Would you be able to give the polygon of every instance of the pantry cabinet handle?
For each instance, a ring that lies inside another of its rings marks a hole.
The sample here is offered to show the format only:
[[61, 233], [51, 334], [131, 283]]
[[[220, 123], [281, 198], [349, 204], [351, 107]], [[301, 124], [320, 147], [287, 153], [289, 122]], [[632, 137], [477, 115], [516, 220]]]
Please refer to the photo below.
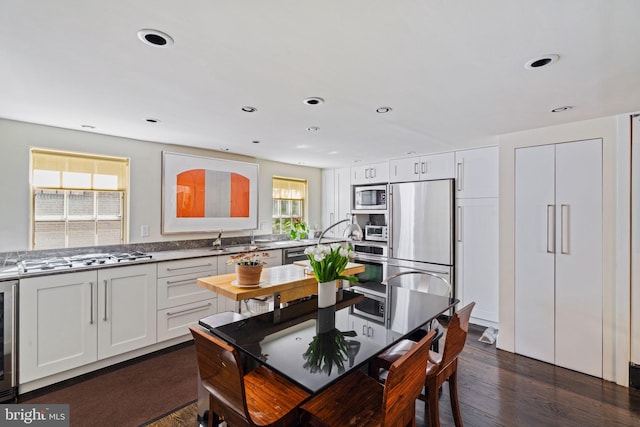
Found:
[[104, 280], [104, 312], [103, 321], [107, 322], [106, 321], [108, 320], [107, 313], [107, 289], [108, 281], [106, 280]]
[[421, 162], [421, 173], [423, 174], [427, 174], [428, 166], [426, 160], [425, 162]]
[[415, 162], [414, 165], [414, 173], [415, 175], [419, 175], [419, 166], [418, 168], [419, 163], [417, 162]]
[[548, 204], [547, 206], [546, 217], [547, 215], [546, 222], [546, 237], [547, 241], [546, 243], [547, 249], [547, 253], [555, 253], [555, 205]]
[[210, 302], [205, 305], [191, 308], [182, 310], [175, 312], [167, 312], [166, 314], [168, 317], [186, 313], [198, 311], [206, 309], [212, 305]]
[[457, 241], [462, 243], [463, 239], [463, 208], [462, 206], [458, 206], [458, 220]]
[[565, 204], [561, 204], [561, 221], [560, 219], [561, 225], [561, 254], [569, 254], [569, 205]]
[[463, 184], [463, 163], [458, 161], [457, 166], [457, 191], [462, 191], [464, 187]]
[[90, 288], [90, 325], [94, 324], [94, 308], [93, 304], [94, 298], [93, 294], [94, 292], [94, 284], [93, 282], [89, 282]]
[[183, 267], [171, 268], [166, 268], [167, 271], [174, 271], [187, 269], [205, 267], [210, 267], [213, 265], [210, 263], [206, 263], [208, 264], [200, 265], [196, 265]]

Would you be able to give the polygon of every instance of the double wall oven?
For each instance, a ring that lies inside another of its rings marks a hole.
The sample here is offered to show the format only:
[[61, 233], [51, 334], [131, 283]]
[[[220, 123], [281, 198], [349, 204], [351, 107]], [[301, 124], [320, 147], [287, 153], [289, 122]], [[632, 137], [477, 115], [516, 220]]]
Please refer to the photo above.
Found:
[[378, 242], [368, 242], [364, 241], [354, 244], [354, 262], [365, 265], [365, 272], [356, 275], [358, 282], [351, 285], [350, 290], [365, 295], [364, 300], [356, 304], [351, 307], [351, 312], [386, 325], [389, 320], [388, 302], [389, 298], [387, 286], [381, 283], [387, 276], [387, 248], [386, 243]]

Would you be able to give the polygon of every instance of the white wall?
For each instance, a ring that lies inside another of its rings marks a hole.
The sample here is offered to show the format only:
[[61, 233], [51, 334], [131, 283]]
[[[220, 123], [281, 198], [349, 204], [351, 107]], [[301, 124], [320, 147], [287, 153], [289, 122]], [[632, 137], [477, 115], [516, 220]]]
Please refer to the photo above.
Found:
[[623, 241], [627, 240], [626, 248], [628, 253], [628, 237], [620, 223], [629, 220], [628, 206], [629, 192], [624, 189], [629, 180], [629, 170], [623, 166], [629, 163], [629, 159], [620, 158], [628, 155], [622, 147], [629, 144], [629, 139], [619, 135], [619, 118], [609, 117], [509, 134], [500, 136], [500, 258], [499, 331], [498, 348], [514, 352], [514, 199], [515, 191], [514, 182], [515, 148], [598, 138], [603, 138], [603, 280], [604, 284], [603, 295], [604, 336], [603, 378], [623, 384], [628, 383], [629, 326], [629, 307], [627, 302], [629, 294], [629, 279], [618, 273], [625, 268], [616, 264], [627, 258]]
[[[161, 235], [161, 151], [168, 151], [257, 163], [259, 164], [259, 224], [266, 224], [266, 229], [258, 230], [256, 234], [271, 234], [271, 177], [275, 175], [307, 179], [309, 192], [308, 211], [310, 223], [321, 222], [321, 169], [292, 165], [215, 151], [149, 142], [0, 119], [0, 144], [2, 157], [0, 157], [0, 198], [4, 205], [0, 211], [0, 252], [23, 251], [29, 248], [30, 197], [29, 178], [29, 147], [38, 147], [130, 158], [129, 243], [137, 243], [212, 238], [214, 233], [175, 234]], [[149, 225], [150, 237], [140, 238], [141, 225]], [[246, 232], [227, 232], [224, 236], [246, 235]]]

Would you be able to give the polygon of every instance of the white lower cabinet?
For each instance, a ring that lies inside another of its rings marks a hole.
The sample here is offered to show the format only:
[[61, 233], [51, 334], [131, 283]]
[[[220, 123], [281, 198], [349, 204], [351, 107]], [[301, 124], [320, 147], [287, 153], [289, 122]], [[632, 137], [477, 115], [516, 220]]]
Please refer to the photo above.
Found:
[[374, 342], [378, 344], [384, 344], [387, 340], [387, 328], [383, 325], [373, 321], [355, 315], [349, 314], [350, 328], [356, 332], [358, 336]]
[[461, 300], [460, 307], [464, 307], [472, 301], [476, 302], [472, 315], [471, 322], [478, 325], [498, 327], [498, 288], [499, 244], [498, 198], [479, 198], [477, 199], [458, 199], [456, 218], [457, 223], [456, 238], [456, 297]]
[[98, 270], [20, 279], [19, 323], [19, 337], [20, 384], [24, 383], [88, 364], [98, 360], [156, 343], [156, 272], [155, 263]]
[[217, 275], [217, 256], [179, 260], [158, 263], [157, 267], [158, 271], [157, 287], [158, 291], [157, 306], [157, 331], [158, 342], [189, 334], [188, 326], [196, 322], [200, 319], [218, 312], [218, 297], [216, 293], [201, 287], [197, 283], [197, 278]]

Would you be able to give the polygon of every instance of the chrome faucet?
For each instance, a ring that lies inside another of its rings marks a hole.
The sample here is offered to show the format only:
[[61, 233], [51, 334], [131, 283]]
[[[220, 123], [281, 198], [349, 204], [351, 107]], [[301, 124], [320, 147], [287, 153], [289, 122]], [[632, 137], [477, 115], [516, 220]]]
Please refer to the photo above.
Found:
[[222, 243], [221, 238], [223, 231], [224, 230], [220, 229], [217, 238], [213, 241], [212, 246], [218, 248], [220, 247]]
[[254, 245], [255, 243], [254, 235], [254, 231], [252, 230], [250, 230], [250, 245]]

